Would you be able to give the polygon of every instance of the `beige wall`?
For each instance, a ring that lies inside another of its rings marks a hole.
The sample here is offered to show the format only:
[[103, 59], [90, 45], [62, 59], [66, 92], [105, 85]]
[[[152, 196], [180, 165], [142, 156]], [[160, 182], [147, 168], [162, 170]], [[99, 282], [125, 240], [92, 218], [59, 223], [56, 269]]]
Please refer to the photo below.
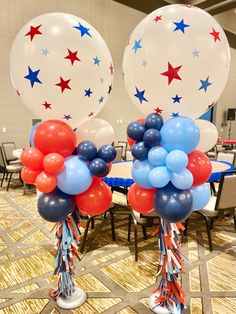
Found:
[[[236, 108], [236, 51], [235, 49], [231, 49], [231, 62], [229, 78], [225, 89], [221, 97], [218, 102], [216, 113], [216, 125], [218, 129], [219, 135], [220, 137], [224, 138], [228, 138], [229, 125], [229, 121], [227, 121], [227, 126], [223, 128], [223, 131], [221, 128], [221, 124], [223, 121], [224, 112], [229, 108]], [[236, 121], [232, 121], [231, 138], [236, 138]]]
[[[140, 118], [141, 114], [132, 105], [124, 87], [122, 71], [122, 60], [124, 48], [131, 32], [140, 20], [144, 17], [143, 13], [109, 0], [4, 0], [0, 0], [0, 142], [5, 141], [14, 140], [18, 146], [23, 146], [28, 145], [28, 133], [31, 127], [31, 121], [33, 114], [21, 103], [20, 99], [16, 94], [12, 86], [9, 75], [9, 56], [12, 43], [17, 33], [26, 22], [36, 16], [44, 13], [57, 11], [70, 13], [78, 16], [86, 20], [98, 30], [105, 40], [111, 52], [113, 59], [115, 71], [115, 79], [113, 92], [106, 106], [98, 116], [110, 122], [115, 130], [116, 134], [116, 140], [125, 139], [126, 127], [131, 120]], [[6, 127], [7, 133], [2, 133], [2, 127]], [[122, 123], [117, 123], [117, 119], [122, 120]]]
[[[126, 127], [129, 122], [142, 116], [132, 104], [126, 92], [123, 81], [122, 68], [122, 60], [124, 48], [131, 32], [140, 20], [144, 17], [143, 13], [109, 0], [4, 0], [0, 0], [0, 142], [12, 140], [16, 142], [18, 147], [27, 145], [28, 141], [28, 133], [31, 127], [31, 121], [33, 114], [21, 103], [20, 99], [16, 94], [11, 84], [9, 74], [9, 56], [12, 42], [18, 31], [27, 21], [36, 16], [44, 13], [57, 11], [70, 13], [78, 16], [86, 20], [90, 23], [101, 33], [110, 49], [113, 58], [115, 70], [115, 79], [113, 92], [106, 106], [98, 116], [110, 122], [115, 130], [117, 140], [126, 138]], [[223, 118], [223, 111], [230, 107], [236, 107], [236, 94], [235, 90], [236, 82], [236, 51], [232, 49], [232, 61], [230, 77], [225, 90], [219, 102], [217, 110], [216, 124], [219, 129]], [[236, 122], [232, 122], [232, 137], [236, 138]], [[228, 127], [220, 135], [225, 136], [228, 131]], [[6, 133], [1, 132], [3, 127], [7, 129]], [[117, 119], [122, 121], [122, 123], [117, 123]]]

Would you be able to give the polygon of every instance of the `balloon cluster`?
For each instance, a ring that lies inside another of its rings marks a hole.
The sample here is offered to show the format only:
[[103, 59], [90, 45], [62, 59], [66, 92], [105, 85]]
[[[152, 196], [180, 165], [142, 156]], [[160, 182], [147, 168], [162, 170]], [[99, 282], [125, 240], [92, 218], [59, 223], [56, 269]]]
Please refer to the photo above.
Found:
[[164, 123], [162, 116], [157, 113], [151, 113], [146, 118], [143, 123], [136, 121], [129, 124], [127, 128], [127, 136], [135, 142], [132, 146], [132, 154], [135, 159], [132, 169], [132, 176], [135, 182], [130, 188], [128, 196], [131, 207], [135, 210], [141, 213], [147, 213], [155, 209], [160, 216], [170, 222], [177, 222], [186, 219], [189, 215], [191, 211], [203, 208], [208, 202], [210, 198], [210, 192], [209, 185], [205, 183], [209, 178], [211, 174], [211, 163], [208, 157], [203, 153], [195, 149], [199, 143], [200, 139], [200, 132], [198, 127], [191, 118], [177, 116], [170, 119]]
[[103, 213], [109, 208], [112, 197], [110, 188], [100, 179], [108, 174], [111, 168], [111, 163], [116, 156], [116, 150], [111, 145], [104, 145], [98, 149], [92, 141], [84, 141], [79, 144], [77, 148], [77, 155], [71, 154], [75, 151], [76, 141], [76, 137], [72, 128], [65, 123], [58, 120], [49, 120], [39, 124], [35, 129], [31, 139], [35, 147], [25, 148], [21, 156], [21, 160], [24, 166], [21, 175], [24, 182], [30, 184], [34, 184], [39, 191], [43, 193], [39, 198], [38, 203], [38, 209], [41, 216], [45, 219], [52, 222], [61, 221], [65, 220], [67, 216], [73, 212], [76, 203], [79, 210], [84, 213], [92, 215], [97, 215]]

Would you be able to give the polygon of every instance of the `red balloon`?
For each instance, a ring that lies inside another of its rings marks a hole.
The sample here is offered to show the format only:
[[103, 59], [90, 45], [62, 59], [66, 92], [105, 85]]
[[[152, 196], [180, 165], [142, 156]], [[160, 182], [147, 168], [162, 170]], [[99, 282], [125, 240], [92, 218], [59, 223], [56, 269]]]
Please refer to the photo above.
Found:
[[157, 189], [145, 189], [139, 186], [138, 184], [134, 183], [130, 188], [128, 192], [128, 201], [131, 208], [136, 211], [142, 214], [146, 214], [153, 210], [154, 206], [154, 193], [155, 193]]
[[34, 140], [35, 146], [39, 149], [46, 155], [50, 153], [56, 153], [60, 154], [64, 157], [71, 155], [75, 148], [76, 144], [76, 137], [74, 132], [72, 128], [64, 122], [56, 120], [49, 120], [41, 123], [37, 128], [34, 136]]
[[90, 187], [83, 193], [79, 194], [75, 196], [77, 206], [79, 210], [90, 215], [98, 215], [102, 214], [108, 210], [111, 204], [112, 200], [112, 194], [111, 190], [108, 185], [104, 182], [97, 178], [94, 178], [92, 183]]
[[56, 174], [62, 171], [64, 167], [64, 160], [63, 156], [57, 153], [51, 153], [44, 157], [43, 162], [43, 166], [45, 171], [51, 174]]
[[33, 170], [42, 170], [42, 164], [44, 156], [40, 150], [34, 147], [28, 147], [23, 150], [23, 151], [20, 158], [24, 166]]
[[25, 167], [23, 167], [21, 171], [21, 177], [24, 182], [28, 184], [34, 184], [37, 177], [40, 173], [42, 171], [37, 170], [33, 170], [29, 168]]
[[[136, 142], [136, 141], [132, 139], [128, 136], [127, 135], [127, 140], [130, 147], [131, 149], [132, 147]], [[142, 119], [138, 119], [137, 122], [139, 122], [143, 124], [145, 123], [145, 119], [143, 117]]]
[[194, 179], [193, 183], [193, 187], [194, 186], [200, 185], [204, 183], [208, 180], [210, 176], [212, 171], [212, 167], [210, 159], [202, 152], [197, 150], [195, 150], [189, 154], [188, 155], [188, 160], [189, 158], [188, 164], [186, 168], [192, 173]]
[[42, 171], [37, 177], [35, 183], [36, 187], [39, 191], [44, 193], [48, 193], [52, 191], [56, 188], [57, 184], [57, 181], [55, 176], [51, 174], [47, 173], [44, 171]]
[[127, 135], [127, 140], [130, 147], [131, 149], [132, 147], [136, 142], [136, 141], [132, 139], [128, 136]]

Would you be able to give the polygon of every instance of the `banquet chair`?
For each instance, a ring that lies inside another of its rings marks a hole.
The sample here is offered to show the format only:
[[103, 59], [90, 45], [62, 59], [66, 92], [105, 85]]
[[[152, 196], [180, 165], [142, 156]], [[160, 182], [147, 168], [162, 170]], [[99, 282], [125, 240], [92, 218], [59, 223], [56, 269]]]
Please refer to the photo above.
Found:
[[160, 219], [156, 212], [154, 211], [148, 214], [141, 214], [136, 211], [132, 209], [130, 209], [129, 219], [128, 224], [128, 242], [130, 242], [130, 239], [132, 222], [133, 220], [134, 228], [134, 244], [135, 262], [139, 261], [138, 260], [138, 229], [137, 231], [138, 225], [142, 227], [142, 228], [144, 239], [147, 239], [147, 235], [146, 228], [149, 227], [158, 226], [160, 221]]
[[118, 141], [118, 146], [122, 146], [123, 147], [122, 156], [123, 159], [126, 160], [126, 152], [128, 145], [129, 144], [125, 141]]
[[127, 149], [126, 152], [125, 157], [126, 155], [126, 160], [133, 160], [133, 157], [130, 149]]
[[[3, 185], [4, 180], [5, 178], [5, 174], [7, 177], [7, 182], [8, 180], [7, 188], [7, 192], [9, 189], [10, 185], [13, 174], [18, 173], [20, 179], [20, 174], [22, 169], [22, 165], [20, 164], [12, 164], [8, 165], [6, 162], [3, 152], [2, 147], [0, 147], [0, 164], [1, 172], [3, 172], [3, 176], [1, 182], [1, 188]], [[8, 175], [9, 173], [9, 177], [8, 179]]]
[[116, 154], [117, 152], [116, 157], [113, 161], [114, 162], [120, 162], [122, 159], [123, 150], [123, 146], [114, 146], [115, 150], [116, 148]]
[[13, 152], [16, 148], [16, 146], [14, 142], [3, 142], [1, 143], [5, 160], [8, 166], [9, 165], [17, 164], [21, 163], [20, 159], [16, 158], [13, 154]]
[[[81, 242], [80, 251], [82, 254], [84, 251], [84, 250], [86, 242], [88, 235], [88, 233], [90, 225], [91, 223], [91, 227], [93, 231], [94, 229], [94, 219], [99, 216], [102, 216], [100, 215], [93, 215], [95, 216], [88, 215], [87, 217], [87, 221], [83, 237]], [[111, 227], [112, 235], [112, 241], [115, 241], [115, 229], [114, 216], [113, 212], [114, 206], [114, 204], [112, 203], [109, 209], [105, 214], [108, 212], [109, 212], [110, 216]], [[103, 215], [104, 219], [106, 219], [106, 215]]]
[[219, 152], [217, 155], [217, 160], [219, 161], [223, 161], [228, 162], [234, 165], [235, 161], [235, 156], [236, 154], [234, 153], [228, 152], [230, 153], [223, 152]]
[[[210, 251], [213, 251], [213, 248], [211, 231], [213, 228], [215, 220], [222, 220], [226, 217], [234, 220], [234, 227], [236, 232], [236, 218], [235, 214], [236, 204], [236, 170], [229, 171], [223, 172], [220, 180], [219, 189], [217, 196], [212, 196], [209, 202], [205, 208], [194, 212], [202, 216], [205, 220], [208, 238], [209, 246]], [[187, 235], [187, 230], [189, 218], [185, 222], [185, 229], [184, 234]]]
[[216, 160], [217, 158], [217, 146], [215, 145], [210, 151], [206, 152], [206, 155], [211, 159]]
[[[236, 161], [235, 157], [236, 155], [235, 153], [219, 152], [217, 155], [217, 159], [218, 161], [229, 162], [231, 164], [235, 165], [235, 161]], [[215, 196], [217, 195], [219, 186], [219, 181], [215, 181], [217, 182], [210, 182], [211, 188], [212, 191]]]

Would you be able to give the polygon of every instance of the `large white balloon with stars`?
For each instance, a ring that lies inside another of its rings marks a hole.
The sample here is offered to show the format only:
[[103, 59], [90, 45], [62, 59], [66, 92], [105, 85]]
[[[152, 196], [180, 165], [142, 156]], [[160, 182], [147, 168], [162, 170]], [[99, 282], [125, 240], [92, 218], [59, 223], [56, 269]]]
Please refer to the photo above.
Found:
[[17, 35], [12, 45], [10, 61], [10, 69], [12, 82], [17, 93], [25, 105], [38, 117], [44, 120], [53, 119], [58, 119], [67, 122], [74, 128], [80, 123], [98, 114], [107, 101], [111, 93], [113, 80], [113, 62], [108, 48], [104, 40], [94, 27], [82, 19], [72, 15], [63, 13], [49, 13], [36, 17], [23, 26]]
[[206, 12], [196, 7], [189, 5], [169, 5], [156, 10], [148, 15], [140, 22], [131, 35], [124, 53], [123, 64], [123, 69], [126, 88], [133, 102], [139, 111], [146, 115], [158, 107], [163, 110], [162, 113], [165, 119], [169, 120], [170, 116], [183, 115], [193, 118], [197, 118], [210, 108], [219, 98], [226, 84], [230, 66], [230, 50], [226, 36], [222, 28], [216, 20]]

